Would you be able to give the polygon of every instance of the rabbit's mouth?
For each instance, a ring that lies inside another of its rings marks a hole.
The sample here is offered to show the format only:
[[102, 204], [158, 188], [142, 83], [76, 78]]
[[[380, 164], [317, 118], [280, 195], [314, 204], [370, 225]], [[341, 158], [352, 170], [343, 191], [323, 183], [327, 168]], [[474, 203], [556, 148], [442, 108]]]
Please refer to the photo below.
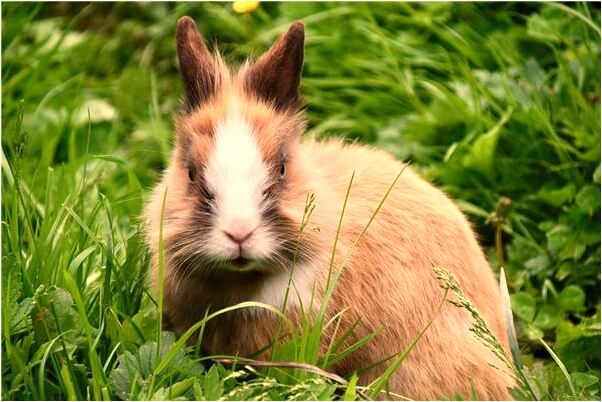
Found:
[[262, 262], [262, 260], [240, 256], [235, 258], [223, 259], [214, 261], [211, 265], [218, 268], [217, 270], [212, 270], [206, 271], [211, 275], [217, 275], [218, 277], [222, 274], [227, 275], [237, 275], [264, 271], [266, 266]]
[[230, 261], [230, 265], [231, 263], [235, 268], [239, 269], [243, 269], [248, 267], [253, 261], [253, 260], [240, 256], [235, 259]]

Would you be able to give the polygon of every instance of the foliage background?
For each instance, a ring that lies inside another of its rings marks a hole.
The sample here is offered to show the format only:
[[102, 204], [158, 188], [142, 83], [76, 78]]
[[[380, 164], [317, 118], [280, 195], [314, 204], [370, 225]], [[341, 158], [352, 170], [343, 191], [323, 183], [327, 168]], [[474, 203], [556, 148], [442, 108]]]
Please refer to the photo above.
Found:
[[[449, 192], [472, 220], [495, 270], [505, 264], [523, 359], [544, 399], [600, 399], [600, 4], [555, 4], [263, 3], [251, 13], [239, 14], [227, 3], [2, 3], [2, 395], [3, 399], [128, 398], [182, 398], [257, 397], [256, 393], [238, 393], [241, 373], [216, 365], [206, 373], [191, 354], [181, 353], [163, 377], [151, 375], [160, 358], [151, 352], [156, 335], [156, 309], [147, 292], [147, 255], [141, 243], [139, 217], [144, 198], [166, 164], [171, 143], [171, 113], [179, 108], [181, 87], [175, 58], [174, 27], [181, 15], [194, 16], [203, 34], [235, 64], [264, 50], [293, 20], [305, 20], [307, 33], [303, 88], [311, 132], [318, 136], [342, 136], [385, 148], [400, 158], [409, 159], [423, 175]], [[341, 397], [327, 381], [283, 386], [261, 376], [267, 397], [326, 398]], [[550, 345], [570, 374], [571, 386], [538, 338]], [[138, 379], [114, 370], [119, 355], [122, 362], [130, 358]], [[164, 347], [175, 341], [165, 334]]]

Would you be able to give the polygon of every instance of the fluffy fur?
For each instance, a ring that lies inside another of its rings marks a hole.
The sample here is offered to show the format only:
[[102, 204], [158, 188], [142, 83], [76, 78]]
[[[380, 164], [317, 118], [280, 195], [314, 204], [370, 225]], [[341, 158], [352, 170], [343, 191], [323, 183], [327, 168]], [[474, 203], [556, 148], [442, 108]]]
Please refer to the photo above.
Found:
[[[231, 73], [218, 55], [210, 56], [191, 19], [184, 17], [177, 26], [178, 55], [185, 85], [186, 112], [176, 117], [176, 142], [171, 162], [146, 207], [147, 241], [153, 253], [153, 268], [157, 266], [159, 229], [163, 197], [166, 192], [164, 234], [166, 266], [165, 279], [165, 318], [170, 328], [181, 334], [208, 312], [251, 299], [281, 307], [307, 195], [315, 193], [315, 209], [304, 235], [294, 273], [295, 290], [289, 299], [288, 311], [294, 320], [299, 305], [307, 306], [314, 286], [319, 300], [324, 290], [337, 225], [351, 173], [355, 172], [334, 261], [340, 263], [403, 165], [385, 152], [361, 145], [346, 145], [336, 140], [320, 142], [311, 139], [300, 141], [305, 125], [299, 113], [298, 87], [303, 57], [303, 24], [295, 23], [265, 55]], [[334, 367], [343, 375], [404, 350], [434, 314], [443, 294], [431, 270], [438, 265], [453, 272], [496, 336], [507, 346], [497, 283], [466, 218], [446, 195], [407, 168], [345, 266], [328, 309], [330, 316], [348, 307], [343, 317], [343, 327], [360, 320], [350, 343], [383, 326], [380, 336]], [[447, 303], [433, 324], [389, 382], [391, 391], [416, 399], [450, 397], [456, 392], [470, 398], [471, 383], [480, 399], [508, 399], [512, 378], [501, 369], [503, 364], [473, 337], [468, 329], [472, 321], [468, 313]], [[204, 353], [250, 355], [272, 340], [277, 323], [274, 316], [260, 310], [239, 310], [213, 320], [204, 331]], [[366, 384], [385, 370], [383, 365], [362, 374], [361, 381]], [[223, 233], [233, 230], [250, 237], [238, 243]], [[244, 257], [241, 267], [234, 263]]]

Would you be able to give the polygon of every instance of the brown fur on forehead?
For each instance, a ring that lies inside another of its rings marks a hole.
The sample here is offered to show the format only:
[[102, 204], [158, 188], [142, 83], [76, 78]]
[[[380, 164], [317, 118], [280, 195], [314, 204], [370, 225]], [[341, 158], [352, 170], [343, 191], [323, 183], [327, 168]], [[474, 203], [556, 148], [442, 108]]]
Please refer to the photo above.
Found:
[[243, 95], [241, 104], [243, 115], [253, 130], [264, 159], [268, 165], [273, 165], [278, 166], [283, 158], [285, 158], [291, 151], [291, 147], [297, 142], [301, 135], [305, 130], [306, 125], [304, 120], [300, 114], [296, 114], [276, 111], [272, 106], [261, 101], [256, 98]]
[[227, 104], [220, 97], [206, 103], [201, 107], [187, 114], [180, 114], [175, 116], [176, 143], [178, 154], [183, 162], [197, 163], [202, 164], [208, 160], [214, 147], [214, 139], [216, 126], [221, 121], [227, 117]]
[[193, 159], [202, 163], [208, 159], [214, 143], [214, 138], [218, 124], [230, 117], [230, 113], [239, 113], [249, 125], [254, 134], [263, 157], [268, 166], [278, 166], [281, 160], [290, 152], [290, 148], [305, 130], [305, 122], [299, 113], [294, 113], [277, 111], [273, 106], [247, 94], [235, 84], [224, 87], [219, 95], [188, 114], [183, 114], [175, 116], [175, 123], [177, 135], [177, 143], [181, 151], [182, 157]]

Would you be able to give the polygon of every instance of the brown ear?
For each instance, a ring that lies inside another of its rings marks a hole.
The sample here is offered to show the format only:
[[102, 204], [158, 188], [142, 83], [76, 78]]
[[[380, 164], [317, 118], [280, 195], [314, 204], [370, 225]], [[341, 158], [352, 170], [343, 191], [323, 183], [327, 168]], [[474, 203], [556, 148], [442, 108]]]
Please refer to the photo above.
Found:
[[295, 22], [286, 33], [281, 36], [269, 50], [250, 66], [245, 75], [245, 86], [248, 91], [265, 100], [274, 104], [278, 110], [298, 110], [302, 104], [299, 92], [299, 86], [303, 64], [304, 48], [304, 25], [300, 22]]
[[178, 60], [184, 84], [185, 97], [186, 107], [188, 111], [194, 109], [216, 93], [216, 74], [214, 61], [197, 29], [194, 21], [189, 16], [184, 16], [178, 22], [176, 35]]

